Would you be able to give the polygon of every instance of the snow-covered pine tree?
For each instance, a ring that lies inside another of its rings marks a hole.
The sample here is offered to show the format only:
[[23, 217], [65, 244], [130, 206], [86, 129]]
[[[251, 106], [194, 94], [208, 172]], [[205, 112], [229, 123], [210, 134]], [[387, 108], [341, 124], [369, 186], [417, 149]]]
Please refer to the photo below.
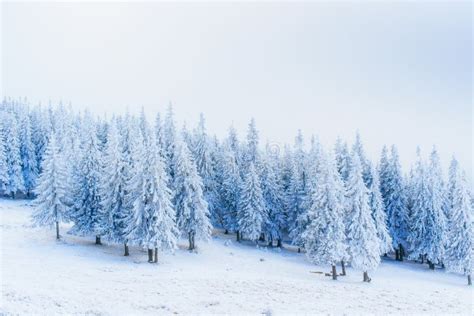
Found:
[[409, 224], [410, 230], [408, 234], [407, 239], [409, 246], [410, 257], [414, 259], [422, 258], [421, 259], [423, 263], [426, 254], [425, 241], [427, 229], [427, 217], [429, 210], [429, 199], [430, 197], [428, 181], [428, 173], [422, 158], [419, 146], [417, 149], [417, 160], [412, 170], [409, 190], [410, 210], [410, 219]]
[[252, 162], [255, 168], [259, 163], [259, 135], [256, 126], [255, 120], [256, 119], [252, 118], [249, 124], [247, 134], [247, 145], [245, 153], [245, 167], [248, 167]]
[[161, 119], [161, 115], [159, 112], [156, 114], [154, 127], [156, 142], [157, 140], [157, 145], [159, 152], [163, 157], [164, 159], [164, 149], [163, 151], [164, 145], [164, 133], [163, 124]]
[[20, 152], [20, 144], [19, 131], [17, 119], [13, 113], [9, 113], [6, 118], [4, 127], [5, 143], [5, 148], [7, 167], [8, 179], [5, 188], [5, 194], [14, 198], [16, 194], [25, 190], [22, 172], [22, 162]]
[[226, 143], [223, 147], [220, 162], [220, 179], [221, 177], [220, 193], [224, 225], [226, 232], [232, 231], [236, 232], [238, 228], [237, 221], [237, 215], [239, 199], [239, 192], [241, 185], [241, 181], [239, 168], [237, 164], [237, 160], [230, 144]]
[[308, 259], [315, 264], [328, 264], [332, 266], [332, 279], [337, 280], [336, 264], [342, 260], [346, 255], [345, 234], [345, 229], [343, 221], [344, 205], [344, 194], [339, 174], [332, 156], [328, 156], [322, 150], [321, 154], [320, 165], [321, 170], [319, 179], [315, 184], [308, 203], [308, 213], [309, 223], [302, 235]]
[[350, 166], [350, 154], [349, 152], [347, 143], [342, 141], [338, 136], [335, 146], [335, 157], [338, 170], [339, 174], [340, 174], [343, 181], [346, 182], [348, 178]]
[[124, 256], [129, 255], [129, 250], [126, 241], [126, 219], [129, 215], [129, 208], [127, 207], [125, 198], [127, 181], [126, 172], [126, 164], [124, 158], [124, 153], [121, 145], [120, 136], [117, 127], [116, 121], [112, 120], [107, 133], [107, 139], [103, 159], [100, 186], [99, 190], [101, 199], [100, 203], [103, 215], [100, 224], [101, 235], [105, 237], [108, 241], [115, 243], [124, 243]]
[[434, 264], [441, 264], [444, 256], [445, 234], [446, 227], [445, 212], [445, 208], [447, 205], [446, 198], [447, 196], [443, 179], [440, 161], [436, 148], [434, 148], [430, 156], [430, 162], [428, 172], [429, 201], [426, 222], [426, 235], [423, 241], [426, 251], [426, 257], [430, 267], [430, 269], [434, 269]]
[[163, 132], [163, 144], [164, 142], [163, 150], [165, 158], [165, 164], [169, 178], [170, 184], [174, 183], [174, 160], [176, 141], [176, 130], [174, 120], [174, 116], [172, 104], [170, 103], [167, 110], [166, 116], [164, 121]]
[[472, 204], [468, 188], [469, 186], [462, 171], [461, 171], [457, 162], [453, 157], [450, 170], [450, 181], [449, 185], [451, 192], [449, 204], [450, 206], [447, 228], [447, 239], [448, 239], [444, 262], [448, 271], [464, 273], [468, 279], [468, 285], [472, 285], [471, 275], [474, 269], [474, 228], [472, 215], [473, 213]]
[[[0, 192], [4, 192], [6, 188], [6, 185], [8, 181], [8, 169], [6, 157], [6, 152], [5, 139], [4, 135], [3, 128], [0, 128]], [[3, 116], [4, 115], [0, 116], [3, 120]]]
[[393, 251], [392, 239], [388, 231], [387, 222], [387, 217], [385, 212], [385, 208], [380, 190], [380, 184], [379, 175], [376, 169], [372, 165], [372, 176], [371, 174], [372, 181], [371, 185], [369, 189], [369, 201], [372, 213], [372, 217], [377, 231], [377, 236], [380, 241], [379, 246], [379, 254], [383, 255]]
[[380, 241], [377, 236], [377, 232], [371, 212], [369, 201], [369, 193], [363, 179], [362, 166], [357, 152], [355, 148], [351, 158], [351, 166], [348, 180], [346, 184], [346, 196], [348, 207], [348, 222], [347, 231], [348, 251], [352, 267], [363, 272], [363, 282], [371, 282], [367, 271], [372, 271], [376, 269], [380, 262]]
[[265, 202], [261, 186], [261, 182], [256, 170], [253, 162], [251, 162], [244, 177], [240, 191], [240, 197], [238, 215], [238, 222], [239, 232], [242, 238], [245, 237], [250, 240], [255, 242], [260, 238], [263, 226], [268, 220], [265, 208]]
[[215, 163], [214, 158], [214, 154], [212, 151], [213, 147], [211, 144], [206, 131], [204, 115], [201, 112], [199, 123], [194, 133], [194, 138], [192, 150], [193, 155], [197, 168], [199, 174], [204, 184], [204, 196], [208, 206], [212, 221], [214, 226], [223, 226], [223, 220], [222, 207], [221, 207], [217, 190]]
[[22, 170], [23, 180], [25, 189], [25, 193], [29, 198], [36, 184], [36, 180], [38, 176], [38, 163], [36, 157], [35, 149], [32, 141], [30, 119], [28, 113], [24, 114], [21, 121], [20, 136], [20, 154], [22, 161]]
[[74, 204], [71, 210], [71, 218], [74, 224], [69, 233], [80, 236], [96, 236], [96, 244], [101, 244], [101, 229], [100, 225], [103, 215], [101, 210], [99, 189], [101, 176], [101, 154], [98, 148], [96, 131], [94, 121], [89, 117], [84, 125], [84, 137], [82, 147], [82, 152], [73, 184], [74, 188], [75, 199]]
[[[175, 218], [175, 212], [172, 206], [171, 197], [171, 192], [168, 186], [169, 182], [162, 158], [159, 154], [154, 134], [150, 131], [146, 121], [144, 125], [145, 133], [150, 136], [144, 141], [141, 130], [136, 134], [137, 142], [134, 153], [142, 151], [143, 155], [137, 164], [140, 172], [136, 172], [131, 182], [133, 184], [132, 188], [135, 198], [133, 202], [133, 211], [127, 221], [127, 238], [132, 243], [148, 249], [149, 262], [158, 262], [158, 251], [163, 250], [174, 250], [177, 246], [177, 230]], [[156, 251], [153, 259], [153, 249]]]
[[404, 184], [397, 150], [395, 146], [392, 146], [391, 151], [391, 157], [387, 158], [387, 151], [385, 146], [383, 150], [380, 165], [380, 171], [381, 191], [387, 214], [389, 231], [392, 238], [393, 247], [396, 249], [396, 259], [402, 261], [405, 254], [405, 249], [407, 249], [408, 219], [408, 214], [406, 192]]
[[38, 179], [35, 191], [36, 195], [36, 209], [32, 217], [35, 224], [42, 226], [56, 226], [56, 238], [60, 240], [59, 227], [59, 223], [63, 222], [67, 219], [66, 214], [67, 205], [64, 200], [66, 193], [65, 185], [67, 176], [65, 167], [57, 145], [55, 136], [51, 135], [43, 157], [42, 168], [42, 172]]
[[263, 226], [263, 232], [268, 240], [270, 246], [273, 246], [273, 241], [277, 240], [277, 246], [281, 248], [283, 235], [283, 230], [285, 223], [284, 208], [283, 191], [276, 175], [275, 168], [276, 170], [276, 164], [274, 160], [270, 160], [269, 154], [267, 152], [267, 156], [262, 159], [261, 185], [265, 206], [267, 220]]
[[174, 203], [177, 215], [176, 214], [179, 231], [188, 238], [189, 244], [189, 250], [195, 249], [195, 239], [208, 240], [212, 232], [212, 226], [210, 222], [208, 205], [204, 198], [203, 187], [203, 182], [197, 171], [196, 164], [192, 159], [191, 154], [187, 146], [182, 140], [178, 142], [175, 155], [174, 194]]
[[366, 187], [370, 187], [372, 179], [371, 178], [371, 161], [366, 158], [365, 153], [360, 135], [360, 134], [357, 130], [355, 142], [353, 145], [353, 149], [358, 155], [361, 163], [363, 176]]

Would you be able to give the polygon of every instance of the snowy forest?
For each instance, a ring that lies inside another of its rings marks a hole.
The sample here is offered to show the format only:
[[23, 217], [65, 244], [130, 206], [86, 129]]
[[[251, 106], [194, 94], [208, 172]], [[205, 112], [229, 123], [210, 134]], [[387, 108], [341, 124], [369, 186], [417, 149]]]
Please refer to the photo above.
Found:
[[294, 143], [277, 150], [270, 144], [261, 144], [255, 120], [250, 120], [246, 136], [239, 138], [235, 129], [230, 126], [227, 137], [219, 139], [206, 129], [205, 118], [201, 115], [195, 127], [177, 126], [171, 104], [165, 113], [158, 113], [152, 122], [148, 120], [143, 111], [138, 116], [129, 113], [108, 118], [98, 117], [87, 111], [79, 113], [66, 106], [33, 106], [22, 100], [4, 99], [0, 107], [0, 191], [11, 199], [28, 198], [35, 199], [34, 225], [54, 227], [57, 240], [61, 238], [61, 223], [73, 223], [67, 233], [94, 239], [96, 244], [111, 243], [123, 245], [125, 257], [130, 254], [129, 245], [139, 246], [147, 250], [149, 263], [157, 263], [160, 251], [175, 251], [179, 238], [185, 238], [191, 251], [196, 251], [198, 243], [210, 240], [214, 229], [220, 229], [227, 234], [234, 234], [237, 241], [247, 240], [261, 246], [274, 247], [292, 246], [305, 253], [309, 262], [330, 267], [333, 280], [344, 273], [348, 264], [361, 273], [363, 281], [370, 282], [369, 272], [376, 270], [383, 256], [394, 256], [397, 261], [413, 260], [427, 265], [427, 269], [441, 269], [466, 275], [470, 286], [473, 267], [473, 197], [470, 184], [454, 156], [445, 175], [435, 146], [426, 154], [415, 148], [418, 157], [409, 170], [402, 170], [396, 146], [383, 147], [379, 160], [371, 161], [365, 153], [361, 136], [357, 133], [353, 145], [339, 138], [332, 148], [325, 148], [314, 135], [306, 145], [301, 131], [297, 133]]

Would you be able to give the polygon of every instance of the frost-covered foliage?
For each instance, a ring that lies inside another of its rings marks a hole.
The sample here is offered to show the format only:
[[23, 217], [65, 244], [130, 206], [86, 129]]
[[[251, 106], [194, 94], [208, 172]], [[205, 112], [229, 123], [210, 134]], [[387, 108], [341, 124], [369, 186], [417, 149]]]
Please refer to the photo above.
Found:
[[[35, 191], [37, 195], [36, 204], [37, 204], [35, 212], [33, 215], [33, 222], [38, 225], [43, 226], [51, 226], [67, 220], [66, 211], [67, 211], [66, 190], [65, 184], [67, 175], [65, 166], [57, 145], [54, 133], [50, 138], [44, 156], [42, 167], [43, 171], [38, 180]], [[59, 240], [59, 231], [57, 237]]]
[[197, 169], [187, 145], [181, 140], [177, 146], [175, 154], [174, 194], [174, 204], [177, 214], [177, 221], [178, 227], [182, 234], [186, 236], [189, 240], [189, 249], [195, 249], [195, 239], [209, 240], [212, 230], [212, 226], [210, 222], [208, 204], [204, 198], [204, 186], [201, 178], [198, 173]]
[[357, 134], [350, 154], [346, 141], [338, 138], [334, 150], [335, 157], [326, 154], [316, 137], [312, 135], [309, 149], [304, 148], [303, 135], [299, 130], [293, 145], [267, 142], [266, 150], [261, 149], [255, 119], [250, 121], [245, 142], [240, 143], [235, 129], [231, 127], [227, 136], [223, 141], [206, 131], [203, 116], [194, 130], [183, 128], [182, 135], [176, 133], [174, 113], [170, 105], [164, 116], [157, 114], [151, 127], [143, 110], [137, 115], [128, 113], [110, 118], [98, 118], [87, 112], [76, 113], [66, 106], [30, 106], [26, 101], [5, 99], [0, 105], [0, 193], [14, 198], [36, 197], [38, 205], [38, 223], [48, 225], [63, 221], [73, 221], [71, 232], [81, 235], [92, 235], [111, 243], [136, 244], [146, 248], [175, 249], [180, 234], [189, 239], [190, 248], [194, 248], [196, 238], [209, 239], [212, 231], [211, 218], [218, 234], [220, 229], [251, 240], [284, 247], [288, 241], [305, 251], [312, 262], [332, 265], [351, 256], [353, 266], [366, 271], [374, 268], [380, 255], [391, 255], [394, 248], [397, 260], [409, 255], [414, 259], [428, 259], [431, 268], [435, 264], [445, 264], [450, 270], [470, 272], [472, 244], [472, 194], [456, 160], [451, 164], [448, 181], [444, 181], [437, 151], [432, 152], [428, 163], [420, 158], [410, 171], [408, 179], [404, 178], [396, 148], [384, 149], [377, 169], [365, 153], [361, 136]]
[[372, 212], [370, 207], [368, 190], [364, 183], [362, 167], [358, 153], [354, 150], [351, 160], [351, 166], [346, 186], [346, 196], [348, 207], [348, 219], [347, 233], [348, 251], [351, 264], [354, 268], [365, 272], [374, 270], [380, 264], [380, 241], [377, 235], [377, 231], [371, 214]]
[[302, 235], [308, 259], [315, 264], [325, 264], [334, 265], [346, 256], [345, 229], [343, 220], [344, 204], [344, 193], [341, 180], [334, 162], [332, 156], [322, 153], [320, 162], [321, 166], [320, 179], [316, 184], [311, 193], [310, 203], [308, 205], [308, 213], [309, 223]]
[[444, 263], [449, 271], [460, 272], [470, 276], [474, 268], [474, 237], [473, 210], [467, 182], [464, 174], [460, 169], [457, 161], [453, 159], [450, 170], [450, 181], [449, 186], [451, 189], [449, 204], [449, 217], [447, 221], [447, 238], [448, 240]]
[[240, 200], [238, 214], [238, 224], [239, 232], [246, 238], [253, 241], [258, 240], [262, 232], [263, 225], [267, 222], [268, 218], [265, 208], [265, 203], [259, 177], [253, 162], [251, 162], [244, 177], [240, 191]]

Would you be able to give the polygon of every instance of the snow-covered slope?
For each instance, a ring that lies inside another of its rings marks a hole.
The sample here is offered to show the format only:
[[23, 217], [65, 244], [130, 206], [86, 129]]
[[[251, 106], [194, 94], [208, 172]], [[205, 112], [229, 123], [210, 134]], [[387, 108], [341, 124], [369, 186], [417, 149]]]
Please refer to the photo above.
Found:
[[431, 271], [424, 265], [413, 263], [397, 263], [390, 260], [384, 260], [377, 271], [371, 275], [372, 283], [362, 283], [362, 273], [348, 269], [348, 275], [335, 281], [314, 271], [330, 272], [328, 267], [317, 267], [307, 262], [303, 254], [285, 250], [258, 248], [249, 244], [239, 244], [233, 241], [234, 236], [220, 235], [207, 244], [198, 243], [199, 253], [190, 253], [184, 249], [186, 245], [184, 240], [174, 255], [161, 253], [159, 265], [146, 263], [146, 252], [132, 247], [130, 257], [122, 257], [122, 247], [108, 245], [96, 246], [93, 239], [78, 238], [65, 234], [66, 228], [62, 226], [63, 241], [57, 243], [53, 230], [31, 227], [30, 216], [32, 209], [25, 201], [0, 200], [1, 232], [1, 273], [2, 297], [0, 311], [4, 313], [25, 314], [79, 313], [84, 314], [223, 314], [261, 313], [284, 314], [383, 314], [389, 313], [404, 314], [473, 314], [473, 290], [465, 285], [466, 281], [462, 275], [448, 274], [441, 270]]

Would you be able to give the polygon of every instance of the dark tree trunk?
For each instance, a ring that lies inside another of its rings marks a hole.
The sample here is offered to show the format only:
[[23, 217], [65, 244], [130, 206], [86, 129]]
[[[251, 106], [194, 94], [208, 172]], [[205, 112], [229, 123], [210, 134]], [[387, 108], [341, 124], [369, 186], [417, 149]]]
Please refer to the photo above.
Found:
[[60, 240], [59, 227], [59, 222], [57, 221], [55, 222], [56, 228], [56, 239], [59, 240]]
[[471, 275], [469, 275], [471, 274], [467, 275], [468, 283], [469, 286], [473, 286], [472, 285]]
[[148, 262], [151, 263], [153, 262], [153, 250], [149, 248], [148, 249]]
[[425, 263], [424, 262], [424, 255], [420, 255], [421, 259], [421, 264]]
[[273, 247], [273, 240], [270, 240], [268, 244], [269, 247]]
[[263, 242], [265, 241], [265, 234], [263, 233], [261, 233], [259, 240]]
[[301, 251], [301, 248], [299, 246], [298, 248], [298, 253], [302, 252]]
[[335, 265], [332, 265], [332, 278], [333, 280], [337, 280], [337, 276], [336, 267]]
[[190, 233], [188, 234], [189, 246], [189, 250], [193, 250], [195, 249], [194, 234], [195, 233]]
[[383, 257], [388, 257], [388, 254], [386, 253], [384, 253]]
[[155, 250], [154, 257], [154, 263], [158, 263], [158, 248], [155, 247], [154, 252]]
[[129, 247], [125, 241], [124, 246], [124, 256], [129, 256]]
[[399, 251], [400, 261], [403, 261], [404, 251], [403, 247], [400, 243], [399, 246]]
[[228, 229], [225, 229], [224, 235], [225, 233], [227, 235], [229, 233]]
[[363, 282], [370, 282], [370, 279], [367, 272], [364, 272], [363, 275]]
[[400, 261], [399, 251], [397, 248], [395, 251], [395, 259], [396, 261]]
[[241, 239], [241, 237], [240, 232], [237, 230], [236, 233], [236, 239], [239, 243]]
[[435, 264], [429, 260], [427, 260], [429, 267], [429, 269], [434, 270], [435, 268]]
[[99, 245], [103, 244], [101, 242], [101, 237], [102, 236], [98, 235], [97, 234], [95, 244]]
[[11, 198], [14, 199], [15, 199], [15, 192], [12, 192], [11, 194]]
[[346, 274], [345, 264], [344, 260], [341, 260], [342, 275], [341, 273], [341, 275], [345, 276]]
[[282, 246], [282, 241], [283, 240], [279, 239], [277, 241], [277, 247], [281, 248]]

